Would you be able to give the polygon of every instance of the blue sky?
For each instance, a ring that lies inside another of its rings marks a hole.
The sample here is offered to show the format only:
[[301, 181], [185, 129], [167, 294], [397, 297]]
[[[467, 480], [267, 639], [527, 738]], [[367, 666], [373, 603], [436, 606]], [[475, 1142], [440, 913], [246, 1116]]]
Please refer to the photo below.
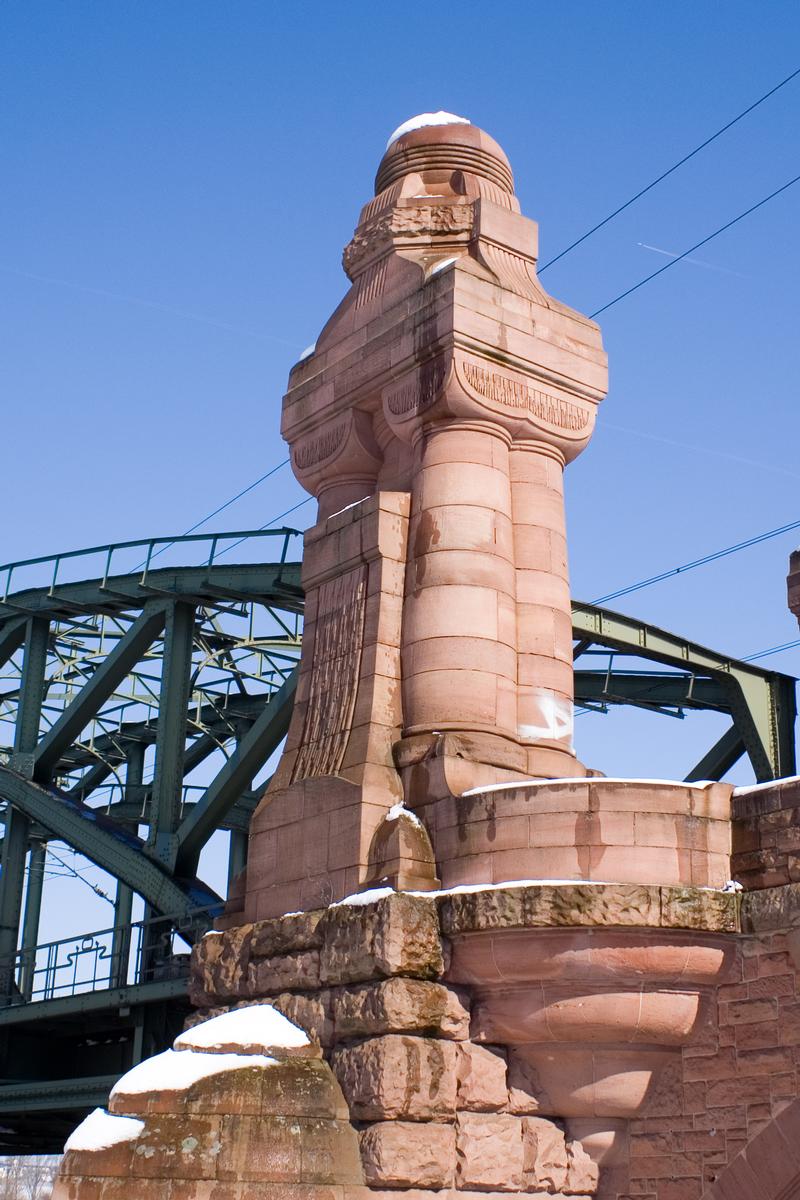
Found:
[[[98, 3], [6, 0], [0, 9], [0, 115], [4, 182], [0, 191], [0, 391], [4, 414], [1, 561], [115, 540], [180, 532], [285, 457], [278, 431], [280, 400], [291, 363], [316, 334], [347, 286], [339, 263], [391, 129], [416, 112], [444, 108], [467, 116], [497, 137], [511, 158], [523, 211], [539, 221], [543, 262], [800, 65], [800, 7], [791, 2], [517, 2], [452, 6], [244, 2]], [[586, 600], [800, 516], [797, 411], [798, 185], [627, 300], [601, 317], [612, 373], [593, 445], [567, 474], [573, 591]], [[550, 292], [589, 313], [680, 252], [799, 173], [800, 77], [542, 277]], [[737, 656], [797, 637], [785, 600], [787, 555], [800, 538], [792, 534], [624, 599], [619, 607]], [[716, 736], [714, 718], [677, 721], [627, 713], [579, 719], [579, 747], [585, 760], [615, 774], [682, 774]], [[303, 496], [285, 469], [214, 521], [214, 528], [257, 527]], [[796, 670], [796, 651], [766, 660], [777, 669]], [[295, 516], [308, 524], [312, 504]]]

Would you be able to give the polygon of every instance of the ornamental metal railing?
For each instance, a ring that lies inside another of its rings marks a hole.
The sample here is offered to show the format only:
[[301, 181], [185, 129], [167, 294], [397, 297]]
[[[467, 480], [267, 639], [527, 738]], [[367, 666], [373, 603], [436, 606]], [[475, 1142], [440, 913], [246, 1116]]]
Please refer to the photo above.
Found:
[[12, 958], [0, 959], [0, 1003], [8, 1006], [55, 999], [149, 983], [188, 979], [191, 940], [202, 927], [209, 928], [219, 909], [202, 908], [188, 914], [152, 918], [41, 944], [17, 952]]

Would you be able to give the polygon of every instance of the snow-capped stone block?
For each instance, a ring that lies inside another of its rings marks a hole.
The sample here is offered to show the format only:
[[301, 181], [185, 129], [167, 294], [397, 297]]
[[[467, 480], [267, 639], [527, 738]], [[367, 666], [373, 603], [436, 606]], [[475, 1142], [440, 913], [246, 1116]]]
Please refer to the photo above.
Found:
[[174, 1051], [198, 1051], [215, 1055], [260, 1056], [282, 1058], [293, 1055], [312, 1056], [319, 1054], [319, 1049], [314, 1047], [306, 1033], [270, 1004], [258, 1004], [223, 1013], [184, 1032], [174, 1042]]

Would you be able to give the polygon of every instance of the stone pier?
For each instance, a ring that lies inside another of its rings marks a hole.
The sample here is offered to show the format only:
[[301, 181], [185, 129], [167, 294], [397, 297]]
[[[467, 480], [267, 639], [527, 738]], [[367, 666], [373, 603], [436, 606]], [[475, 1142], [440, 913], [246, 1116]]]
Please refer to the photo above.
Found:
[[[283, 756], [251, 822], [247, 870], [217, 927], [193, 951], [192, 997], [198, 1016], [173, 1050], [119, 1082], [109, 1106], [74, 1134], [54, 1196], [61, 1200], [336, 1200], [486, 1200], [511, 1195], [530, 1200], [787, 1200], [800, 1193], [800, 895], [800, 788], [796, 779], [736, 792], [729, 784], [604, 778], [576, 758], [572, 741], [572, 631], [563, 494], [564, 470], [588, 444], [606, 387], [606, 364], [598, 325], [549, 296], [537, 281], [537, 225], [521, 214], [509, 161], [493, 138], [463, 119], [441, 112], [414, 119], [391, 138], [343, 263], [351, 286], [311, 350], [292, 370], [281, 423], [295, 475], [318, 500], [318, 518], [304, 540], [305, 628], [297, 698]], [[793, 606], [799, 605], [800, 559], [789, 582]]]

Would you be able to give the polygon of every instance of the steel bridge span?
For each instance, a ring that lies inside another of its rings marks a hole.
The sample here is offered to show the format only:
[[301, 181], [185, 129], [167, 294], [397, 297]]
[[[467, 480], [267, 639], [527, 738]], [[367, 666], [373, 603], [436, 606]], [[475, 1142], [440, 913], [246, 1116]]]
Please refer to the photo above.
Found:
[[[290, 720], [302, 634], [301, 537], [295, 530], [233, 532], [122, 543], [0, 566], [0, 799], [5, 823], [0, 874], [0, 1153], [58, 1153], [68, 1132], [90, 1108], [104, 1103], [114, 1079], [140, 1059], [168, 1046], [189, 1011], [186, 987], [190, 947], [220, 913], [228, 886], [246, 863], [248, 822]], [[685, 778], [720, 778], [744, 754], [760, 782], [794, 773], [795, 679], [726, 656], [626, 616], [577, 601], [573, 606], [576, 703], [590, 709], [627, 704], [673, 716], [706, 709], [727, 715], [729, 728]], [[81, 920], [50, 907], [47, 866], [62, 848], [103, 870], [114, 883], [106, 929], [74, 933]], [[215, 888], [204, 881], [212, 861], [207, 848], [218, 830], [227, 838], [227, 868]], [[71, 924], [71, 936], [42, 940], [41, 926]]]

